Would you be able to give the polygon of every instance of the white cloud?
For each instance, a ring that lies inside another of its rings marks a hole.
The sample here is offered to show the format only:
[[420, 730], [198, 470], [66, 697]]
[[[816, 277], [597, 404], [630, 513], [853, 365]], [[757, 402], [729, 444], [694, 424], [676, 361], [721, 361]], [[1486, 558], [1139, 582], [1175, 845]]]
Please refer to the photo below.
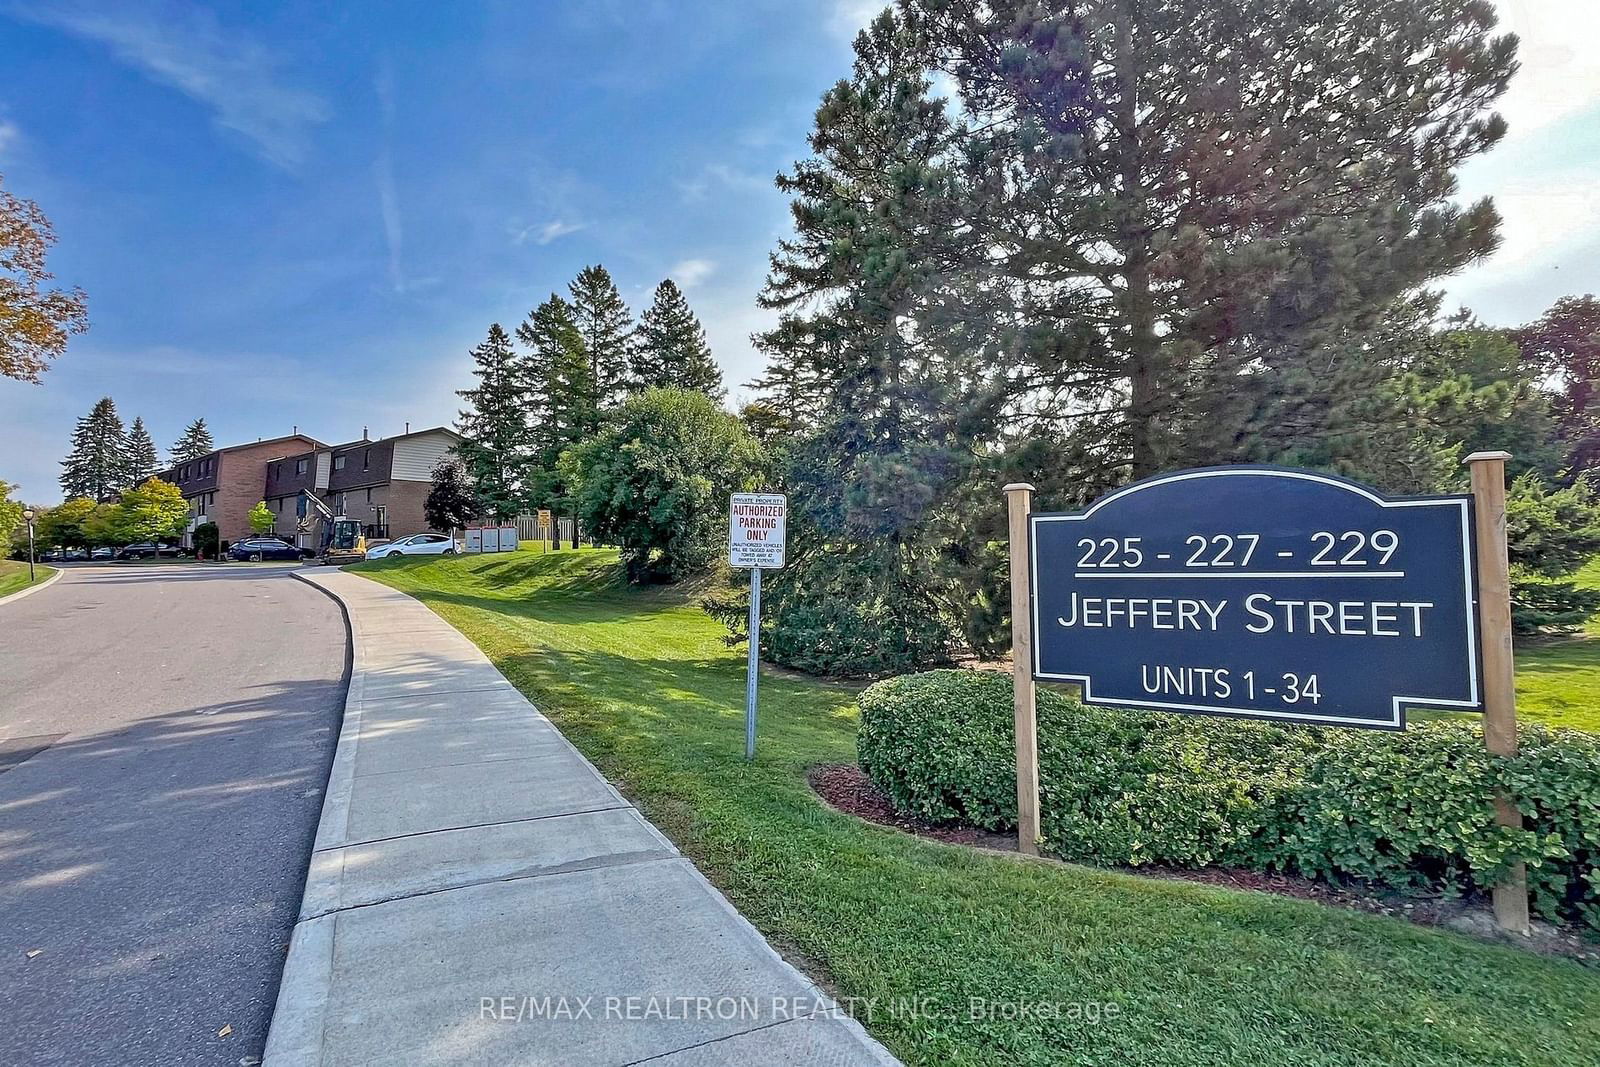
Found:
[[388, 252], [389, 270], [391, 286], [397, 294], [406, 290], [402, 263], [403, 229], [390, 149], [385, 145], [374, 165], [374, 170], [378, 193], [380, 209]]
[[772, 193], [776, 189], [771, 175], [733, 167], [723, 163], [707, 164], [694, 178], [677, 181], [677, 186], [685, 201], [694, 202], [704, 200], [714, 187], [742, 193]]
[[391, 145], [395, 110], [393, 65], [386, 55], [380, 60], [374, 82], [374, 88], [379, 104], [382, 147], [373, 167], [388, 254], [390, 283], [394, 293], [404, 293], [407, 289], [403, 268], [403, 227], [395, 179]]
[[674, 264], [668, 274], [682, 290], [688, 290], [696, 287], [706, 280], [714, 271], [716, 266], [714, 262], [701, 258], [689, 258]]
[[584, 230], [589, 224], [558, 219], [541, 224], [535, 224], [514, 230], [513, 239], [516, 244], [523, 244], [531, 241], [538, 246], [545, 246], [561, 237]]
[[22, 135], [21, 129], [12, 121], [0, 117], [0, 159], [6, 158], [10, 149], [21, 141]]
[[330, 117], [326, 103], [314, 93], [279, 81], [280, 57], [242, 35], [236, 27], [222, 28], [213, 12], [164, 0], [153, 5], [94, 5], [56, 2], [13, 9], [15, 16], [107, 46], [118, 59], [160, 84], [174, 88], [211, 110], [215, 124], [245, 136], [262, 158], [284, 169], [294, 169], [307, 155], [310, 129]]
[[1507, 119], [1512, 139], [1546, 127], [1600, 105], [1600, 53], [1591, 44], [1600, 37], [1600, 5], [1593, 0], [1495, 0], [1500, 22], [1497, 32], [1513, 31], [1521, 40], [1518, 56], [1521, 67], [1495, 108]]
[[837, 37], [850, 41], [890, 4], [889, 0], [833, 0], [826, 22], [827, 29]]

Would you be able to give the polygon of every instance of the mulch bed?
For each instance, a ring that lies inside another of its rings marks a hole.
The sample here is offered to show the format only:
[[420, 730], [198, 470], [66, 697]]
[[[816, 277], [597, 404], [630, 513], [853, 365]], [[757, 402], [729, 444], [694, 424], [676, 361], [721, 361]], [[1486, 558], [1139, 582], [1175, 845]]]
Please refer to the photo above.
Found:
[[[1406, 895], [1393, 892], [1335, 885], [1301, 877], [1237, 869], [1146, 866], [1118, 870], [1132, 875], [1198, 883], [1235, 890], [1259, 891], [1408, 920], [1422, 925], [1444, 927], [1491, 940], [1507, 940], [1499, 935], [1485, 899]], [[1016, 835], [998, 833], [971, 826], [933, 824], [895, 810], [888, 797], [855, 764], [819, 764], [810, 768], [806, 777], [812, 788], [829, 807], [873, 823], [944, 843], [1016, 853]], [[1532, 936], [1511, 942], [1540, 954], [1564, 956], [1600, 967], [1600, 947], [1575, 930], [1535, 921]], [[1047, 862], [1063, 862], [1047, 857]]]

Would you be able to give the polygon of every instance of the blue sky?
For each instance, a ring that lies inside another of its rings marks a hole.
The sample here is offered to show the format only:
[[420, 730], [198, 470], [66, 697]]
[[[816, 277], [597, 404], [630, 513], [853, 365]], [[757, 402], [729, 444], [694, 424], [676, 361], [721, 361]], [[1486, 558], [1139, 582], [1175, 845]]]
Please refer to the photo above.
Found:
[[[92, 326], [36, 387], [0, 379], [0, 479], [21, 483], [25, 499], [50, 503], [72, 423], [101, 395], [113, 395], [126, 421], [143, 414], [162, 450], [198, 415], [225, 444], [301, 430], [328, 441], [450, 422], [469, 377], [466, 352], [496, 319], [509, 327], [588, 262], [606, 263], [637, 312], [661, 277], [674, 276], [700, 314], [737, 400], [761, 364], [746, 338], [769, 319], [753, 305], [773, 243], [787, 231], [787, 208], [770, 179], [800, 155], [819, 94], [848, 70], [850, 36], [879, 6], [870, 0], [692, 2], [249, 4], [0, 2], [0, 167], [9, 190], [40, 202], [61, 236], [50, 264], [59, 280], [88, 290]], [[1600, 39], [1600, 7], [1585, 0], [1502, 0], [1502, 15], [1524, 38], [1524, 67], [1503, 107], [1514, 131], [1504, 146], [1463, 173], [1463, 195], [1495, 194], [1507, 218], [1505, 249], [1446, 288], [1494, 323], [1523, 322], [1563, 293], [1600, 290], [1600, 65], [1582, 42]]]

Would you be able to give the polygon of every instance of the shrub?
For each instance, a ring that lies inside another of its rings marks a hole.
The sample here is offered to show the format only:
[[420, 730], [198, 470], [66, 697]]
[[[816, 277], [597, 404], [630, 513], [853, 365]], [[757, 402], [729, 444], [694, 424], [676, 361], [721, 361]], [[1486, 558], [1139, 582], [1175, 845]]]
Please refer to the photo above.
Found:
[[[1507, 759], [1487, 754], [1478, 724], [1460, 720], [1418, 721], [1402, 734], [1280, 726], [1248, 721], [1090, 708], [1054, 691], [1041, 691], [1038, 706], [1043, 846], [1069, 860], [1116, 865], [1226, 866], [1282, 871], [1406, 890], [1486, 890], [1512, 862], [1527, 862], [1534, 905], [1543, 916], [1576, 918], [1600, 928], [1600, 740], [1577, 731], [1522, 727], [1520, 755]], [[1010, 678], [995, 672], [936, 671], [879, 682], [862, 692], [858, 749], [861, 766], [900, 809], [935, 822], [961, 821], [995, 830], [1016, 825]], [[1491, 802], [1497, 788], [1506, 788], [1527, 820], [1525, 830], [1497, 826]]]
[[757, 483], [765, 464], [761, 448], [739, 421], [704, 394], [684, 389], [651, 389], [628, 398], [595, 437], [563, 453], [560, 463], [581, 523], [597, 541], [619, 545], [630, 582], [675, 581], [709, 566], [726, 548], [729, 494]]
[[198, 525], [193, 532], [192, 539], [194, 549], [197, 557], [212, 560], [219, 558], [221, 552], [226, 546], [221, 544], [219, 528], [215, 522], [208, 521]]

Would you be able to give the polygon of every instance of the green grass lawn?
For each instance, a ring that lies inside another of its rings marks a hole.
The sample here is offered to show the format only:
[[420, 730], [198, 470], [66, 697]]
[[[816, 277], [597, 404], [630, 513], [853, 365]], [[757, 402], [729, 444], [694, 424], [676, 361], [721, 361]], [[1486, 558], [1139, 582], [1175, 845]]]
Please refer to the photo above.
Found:
[[[508, 677], [661, 826], [778, 948], [840, 996], [862, 998], [857, 1017], [909, 1064], [1511, 1064], [1591, 1064], [1600, 1048], [1600, 971], [1389, 920], [1263, 894], [1234, 892], [936, 844], [862, 823], [823, 807], [804, 781], [812, 763], [854, 761], [854, 688], [789, 677], [763, 678], [758, 760], [743, 762], [744, 655], [722, 644], [720, 627], [677, 593], [618, 588], [613, 553], [593, 551], [371, 562], [352, 569], [417, 596], [477, 642]], [[1024, 1002], [1115, 1004], [1116, 1018], [1005, 1020], [972, 1015], [971, 999], [990, 1004]]]
[[38, 584], [48, 579], [54, 572], [53, 568], [35, 564], [35, 582], [29, 582], [29, 568], [26, 562], [0, 560], [0, 598], [19, 591], [33, 584]]
[[[1590, 622], [1584, 635], [1566, 639], [1535, 641], [1524, 639], [1519, 645], [1517, 653], [1518, 715], [1551, 724], [1600, 731], [1600, 617]], [[1589, 563], [1578, 575], [1579, 583], [1592, 588], [1600, 588], [1600, 557]]]

